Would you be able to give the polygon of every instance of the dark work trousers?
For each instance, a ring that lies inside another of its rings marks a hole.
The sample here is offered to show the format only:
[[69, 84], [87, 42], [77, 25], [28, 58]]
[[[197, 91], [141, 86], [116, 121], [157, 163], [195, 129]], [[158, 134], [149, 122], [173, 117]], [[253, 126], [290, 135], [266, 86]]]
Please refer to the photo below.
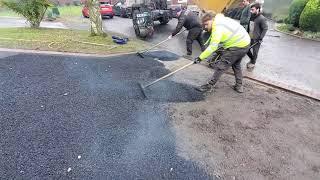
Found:
[[192, 53], [192, 45], [195, 39], [196, 40], [197, 40], [201, 48], [201, 51], [204, 51], [205, 49], [205, 48], [202, 36], [202, 28], [198, 27], [193, 27], [195, 28], [190, 29], [188, 34], [186, 42], [187, 50], [188, 55], [191, 55]]
[[216, 83], [220, 78], [222, 74], [226, 72], [229, 68], [230, 67], [232, 67], [235, 75], [236, 85], [241, 86], [243, 77], [241, 67], [241, 62], [243, 57], [247, 54], [249, 46], [248, 46], [244, 48], [229, 48], [220, 53], [220, 59], [216, 61], [215, 65], [213, 66], [214, 72], [213, 76], [212, 76], [210, 84], [215, 85]]
[[242, 24], [242, 25], [246, 30], [249, 34], [250, 32], [250, 24], [246, 25]]
[[[262, 44], [258, 43], [250, 49], [247, 54], [248, 55], [250, 59], [250, 63], [255, 64], [258, 56], [258, 54], [260, 47], [260, 45]], [[251, 42], [251, 46], [257, 42], [259, 41], [257, 40], [253, 40], [252, 38]]]

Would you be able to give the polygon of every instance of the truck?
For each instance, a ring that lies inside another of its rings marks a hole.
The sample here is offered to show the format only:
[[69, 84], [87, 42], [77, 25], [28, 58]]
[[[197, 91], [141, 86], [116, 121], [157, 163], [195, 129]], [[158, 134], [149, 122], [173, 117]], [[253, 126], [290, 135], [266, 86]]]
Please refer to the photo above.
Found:
[[[149, 37], [153, 35], [154, 29], [154, 21], [160, 21], [161, 24], [166, 24], [172, 19], [173, 15], [172, 10], [168, 8], [167, 0], [129, 0], [135, 3], [132, 4], [132, 13], [133, 27], [137, 36], [143, 38]], [[235, 6], [238, 6], [239, 3], [241, 3], [241, 0], [193, 0], [194, 4], [198, 6], [201, 10], [201, 12], [206, 12], [223, 13]], [[201, 13], [198, 15], [201, 16]]]
[[136, 3], [135, 0], [120, 0], [116, 2], [113, 7], [114, 9], [115, 15], [118, 16], [125, 18], [132, 18], [132, 5]]
[[143, 38], [151, 37], [153, 35], [154, 29], [154, 21], [159, 21], [161, 25], [165, 25], [166, 24], [172, 19], [173, 15], [172, 10], [168, 8], [167, 0], [132, 0], [136, 2], [132, 5], [132, 17], [133, 27], [135, 31], [136, 36]]
[[241, 0], [193, 0], [194, 3], [201, 9], [207, 12], [221, 13], [224, 12], [231, 7], [236, 3], [241, 2]]

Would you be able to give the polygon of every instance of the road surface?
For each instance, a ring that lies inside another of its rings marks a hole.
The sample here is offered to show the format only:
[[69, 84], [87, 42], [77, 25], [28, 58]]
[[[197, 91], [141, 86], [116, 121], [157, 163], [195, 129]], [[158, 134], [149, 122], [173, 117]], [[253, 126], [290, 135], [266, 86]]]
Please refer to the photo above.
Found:
[[[279, 33], [273, 30], [273, 24], [269, 23], [269, 30], [265, 38], [260, 51], [255, 70], [251, 74], [263, 79], [268, 79], [288, 85], [299, 88], [320, 93], [320, 76], [318, 75], [320, 67], [320, 42], [305, 40]], [[116, 17], [113, 19], [108, 19], [104, 20], [104, 27], [108, 30], [124, 34], [130, 37], [135, 37], [134, 31], [132, 27], [131, 19], [121, 18]], [[162, 48], [169, 50], [180, 55], [186, 54], [185, 43], [187, 33], [182, 34], [182, 35], [163, 44]], [[170, 21], [168, 25], [155, 27], [155, 34], [153, 38], [148, 40], [149, 42], [156, 43], [161, 41], [168, 37], [175, 27], [177, 20], [175, 19]], [[197, 56], [200, 52], [200, 48], [195, 41], [194, 46], [195, 51], [193, 56]], [[245, 64], [250, 60], [247, 56], [243, 61], [243, 66], [245, 70]], [[274, 36], [281, 36], [279, 37], [272, 37]]]
[[182, 102], [203, 100], [204, 96], [196, 92], [190, 85], [168, 81], [160, 83], [161, 87], [165, 92], [160, 91], [147, 99], [143, 97], [138, 82], [146, 83], [168, 72], [163, 64], [148, 57], [142, 59], [135, 55], [130, 55], [106, 58], [93, 58], [52, 55], [10, 53], [0, 52], [0, 128], [0, 177], [6, 179], [129, 179], [215, 179], [195, 163], [179, 156], [176, 147], [175, 133], [171, 130], [169, 122], [170, 118], [166, 110], [168, 102]]

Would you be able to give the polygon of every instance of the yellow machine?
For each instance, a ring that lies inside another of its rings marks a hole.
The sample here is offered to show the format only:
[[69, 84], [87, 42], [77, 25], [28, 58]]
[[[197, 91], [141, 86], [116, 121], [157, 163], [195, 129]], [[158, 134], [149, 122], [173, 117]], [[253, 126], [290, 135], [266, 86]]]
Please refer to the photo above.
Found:
[[202, 10], [208, 11], [211, 12], [220, 13], [227, 9], [233, 4], [236, 2], [240, 1], [238, 0], [193, 0], [194, 3]]

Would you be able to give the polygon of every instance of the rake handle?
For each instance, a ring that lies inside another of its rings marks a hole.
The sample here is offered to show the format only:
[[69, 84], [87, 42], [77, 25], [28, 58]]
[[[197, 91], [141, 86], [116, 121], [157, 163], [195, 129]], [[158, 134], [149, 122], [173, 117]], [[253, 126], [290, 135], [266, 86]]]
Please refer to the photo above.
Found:
[[186, 68], [194, 64], [194, 62], [190, 62], [192, 63], [187, 64], [180, 68], [162, 77], [150, 83], [143, 87], [145, 88], [150, 86], [168, 77]]
[[[153, 46], [148, 49], [144, 50], [138, 53], [145, 53], [151, 50], [160, 45], [169, 40], [171, 39], [167, 38], [166, 39]], [[175, 36], [179, 35], [186, 31], [186, 29], [185, 29], [181, 31], [177, 34]]]

